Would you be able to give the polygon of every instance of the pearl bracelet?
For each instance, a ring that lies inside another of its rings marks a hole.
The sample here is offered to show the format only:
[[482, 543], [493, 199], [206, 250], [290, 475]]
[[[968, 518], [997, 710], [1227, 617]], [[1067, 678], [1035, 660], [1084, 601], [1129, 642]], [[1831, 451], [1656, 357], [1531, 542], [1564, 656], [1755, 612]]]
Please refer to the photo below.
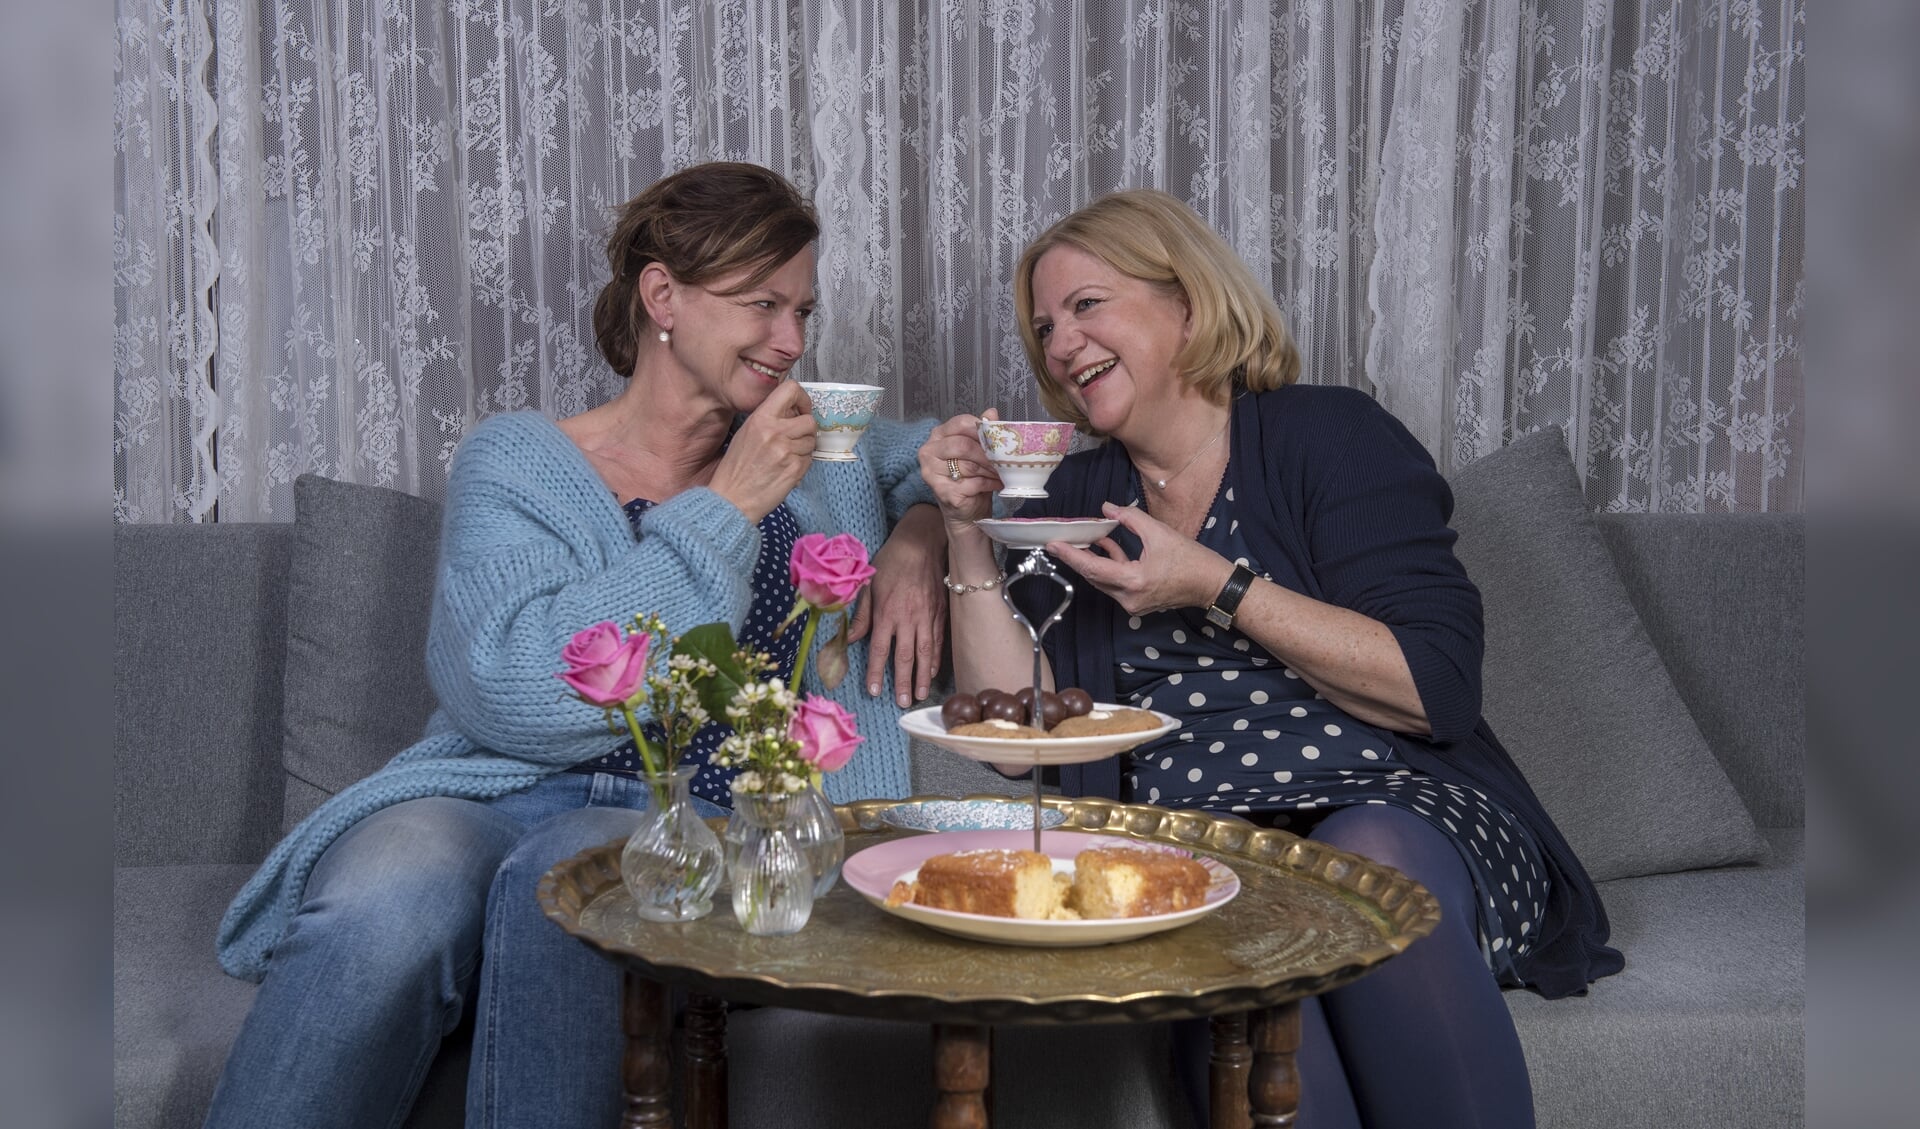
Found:
[[963, 584], [954, 582], [950, 574], [943, 577], [943, 582], [948, 591], [955, 595], [964, 595], [976, 592], [993, 590], [1001, 585], [1007, 578], [1007, 574], [1003, 571], [991, 580], [978, 584]]

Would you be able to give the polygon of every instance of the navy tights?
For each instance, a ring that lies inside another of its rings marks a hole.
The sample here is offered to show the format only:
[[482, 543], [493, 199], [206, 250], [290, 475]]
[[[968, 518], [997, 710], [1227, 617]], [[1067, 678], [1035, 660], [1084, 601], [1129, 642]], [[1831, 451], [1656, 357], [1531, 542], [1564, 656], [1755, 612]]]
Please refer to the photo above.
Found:
[[[1391, 866], [1421, 883], [1439, 899], [1443, 918], [1433, 933], [1353, 984], [1301, 1003], [1302, 1045], [1296, 1060], [1302, 1082], [1299, 1124], [1305, 1129], [1468, 1129], [1530, 1129], [1534, 1124], [1531, 1088], [1523, 1053], [1507, 1007], [1478, 947], [1475, 895], [1468, 868], [1451, 840], [1413, 813], [1380, 804], [1343, 808], [1320, 821], [1311, 838]], [[1207, 1020], [1176, 1023], [1173, 1042], [1198, 1125], [1206, 1125]]]

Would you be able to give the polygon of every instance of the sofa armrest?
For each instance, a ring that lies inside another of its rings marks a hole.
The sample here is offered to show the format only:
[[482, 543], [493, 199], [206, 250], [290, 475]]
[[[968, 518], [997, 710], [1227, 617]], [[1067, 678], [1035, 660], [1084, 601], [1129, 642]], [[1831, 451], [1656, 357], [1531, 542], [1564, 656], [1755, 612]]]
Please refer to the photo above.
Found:
[[280, 755], [287, 579], [292, 530], [288, 525], [243, 523], [226, 525], [118, 526], [114, 538], [115, 864], [257, 863], [279, 837], [284, 780]]

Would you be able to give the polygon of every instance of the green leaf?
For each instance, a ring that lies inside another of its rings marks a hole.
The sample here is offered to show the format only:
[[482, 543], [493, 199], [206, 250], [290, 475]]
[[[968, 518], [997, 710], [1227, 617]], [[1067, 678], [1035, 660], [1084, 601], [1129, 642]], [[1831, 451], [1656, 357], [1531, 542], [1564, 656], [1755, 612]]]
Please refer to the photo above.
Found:
[[735, 654], [737, 647], [729, 626], [722, 621], [696, 627], [681, 635], [673, 646], [672, 654], [705, 659], [717, 669], [713, 676], [699, 680], [696, 686], [700, 703], [713, 719], [725, 721], [726, 708], [738, 690], [755, 679], [755, 673], [738, 661]]

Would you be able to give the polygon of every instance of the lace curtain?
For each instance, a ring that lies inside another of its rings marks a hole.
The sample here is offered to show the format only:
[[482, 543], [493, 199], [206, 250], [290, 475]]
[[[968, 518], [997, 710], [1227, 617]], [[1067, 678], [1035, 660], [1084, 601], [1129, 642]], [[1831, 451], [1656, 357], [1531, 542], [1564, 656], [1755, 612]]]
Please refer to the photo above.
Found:
[[1595, 508], [1634, 510], [1798, 509], [1801, 497], [1804, 0], [1310, 0], [1208, 4], [1177, 0], [117, 0], [114, 510], [118, 521], [288, 520], [293, 477], [306, 471], [436, 496], [461, 433], [488, 413], [527, 407], [570, 415], [617, 389], [593, 348], [589, 314], [610, 210], [667, 170], [710, 158], [751, 159], [787, 173], [815, 197], [823, 222], [819, 320], [806, 375], [884, 383], [898, 415], [1040, 411], [1013, 329], [1010, 271], [1024, 243], [1053, 220], [1113, 187], [1156, 186], [1190, 201], [1271, 286], [1305, 352], [1307, 380], [1369, 388], [1452, 470], [1546, 424], [1566, 427]]

